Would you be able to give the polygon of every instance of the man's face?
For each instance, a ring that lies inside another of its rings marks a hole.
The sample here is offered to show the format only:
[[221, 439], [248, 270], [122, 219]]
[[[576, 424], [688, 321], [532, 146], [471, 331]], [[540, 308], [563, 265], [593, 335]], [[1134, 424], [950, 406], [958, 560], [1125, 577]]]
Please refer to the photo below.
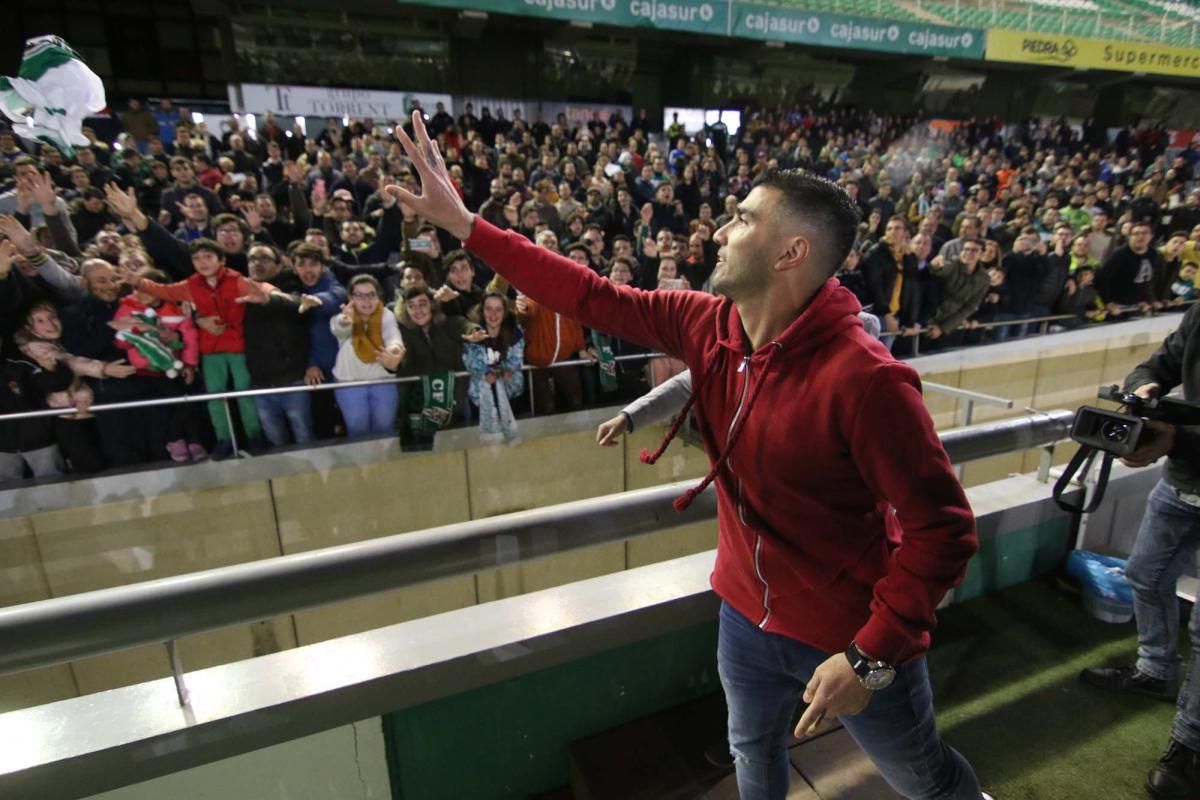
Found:
[[1071, 254], [1079, 258], [1087, 257], [1089, 253], [1089, 246], [1087, 238], [1084, 236], [1079, 236], [1072, 243], [1071, 250]]
[[303, 285], [310, 288], [315, 286], [320, 280], [323, 270], [323, 263], [319, 260], [312, 258], [302, 258], [297, 260], [294, 266], [294, 270], [297, 276]]
[[258, 195], [255, 200], [255, 207], [260, 216], [265, 220], [271, 220], [275, 218], [277, 211], [274, 201], [269, 195]]
[[619, 285], [627, 285], [632, 281], [633, 277], [632, 273], [627, 264], [623, 261], [614, 261], [610, 269], [609, 278], [612, 283]]
[[631, 257], [633, 253], [632, 247], [632, 243], [626, 240], [614, 241], [613, 248], [613, 252], [614, 258], [619, 257]]
[[589, 264], [589, 257], [587, 252], [581, 249], [576, 248], [571, 250], [568, 254], [568, 258], [580, 265], [585, 266]]
[[1187, 239], [1181, 236], [1172, 236], [1167, 242], [1164, 248], [1167, 256], [1172, 260], [1179, 256]]
[[170, 165], [170, 171], [172, 176], [180, 185], [187, 186], [194, 182], [195, 172], [191, 164], [180, 162]]
[[405, 302], [405, 309], [410, 320], [416, 325], [420, 327], [424, 327], [430, 323], [432, 319], [432, 304], [428, 297], [421, 295], [410, 299]]
[[120, 256], [122, 241], [118, 233], [111, 231], [102, 231], [97, 234], [96, 239], [97, 250], [105, 259], [114, 260]]
[[341, 232], [342, 241], [349, 246], [354, 247], [362, 243], [365, 237], [365, 233], [359, 223], [355, 222], [347, 222], [342, 225]]
[[88, 271], [86, 280], [88, 293], [107, 303], [115, 302], [119, 295], [121, 287], [115, 270], [109, 265], [105, 264], [93, 265]]
[[504, 199], [506, 192], [505, 186], [503, 180], [499, 179], [493, 179], [490, 183], [490, 194], [493, 199], [500, 201]]
[[1053, 237], [1053, 244], [1056, 246], [1060, 244], [1065, 248], [1069, 246], [1072, 237], [1072, 233], [1071, 229], [1059, 228], [1055, 230]]
[[245, 245], [245, 239], [240, 227], [236, 222], [226, 222], [217, 228], [215, 232], [217, 242], [224, 251], [229, 254], [238, 253], [242, 251]]
[[105, 209], [105, 200], [101, 197], [89, 196], [84, 199], [84, 205], [87, 211], [93, 214], [99, 214]]
[[750, 192], [745, 201], [736, 205], [733, 219], [719, 230], [714, 237], [719, 246], [717, 265], [711, 279], [714, 292], [736, 300], [761, 294], [768, 287], [771, 243], [777, 236], [777, 226], [772, 211], [778, 192], [770, 188], [757, 187]]
[[1143, 225], [1139, 225], [1132, 228], [1129, 238], [1130, 246], [1133, 251], [1140, 254], [1144, 252], [1149, 246], [1152, 236], [1152, 230], [1147, 226]]
[[[903, 246], [907, 243], [909, 236], [907, 229], [901, 221], [893, 219], [888, 221], [885, 227], [885, 240], [890, 243], [893, 247], [899, 247]], [[928, 219], [926, 223], [931, 223], [933, 219]]]
[[977, 264], [982, 253], [982, 246], [975, 242], [965, 242], [960, 252], [960, 258], [965, 265], [972, 268]]
[[927, 259], [934, 248], [934, 244], [929, 240], [929, 236], [925, 234], [918, 234], [912, 237], [912, 240], [908, 246], [916, 257], [921, 260]]
[[447, 282], [456, 290], [462, 292], [469, 291], [472, 287], [474, 272], [471, 262], [467, 259], [460, 258], [450, 265], [447, 271]]
[[416, 286], [424, 286], [426, 282], [424, 274], [419, 268], [409, 266], [405, 268], [402, 274], [401, 283], [401, 290], [406, 291], [410, 288]]
[[966, 217], [963, 221], [960, 227], [960, 236], [964, 238], [976, 238], [979, 233], [977, 221], [972, 217]]
[[252, 247], [248, 255], [250, 277], [257, 281], [269, 281], [275, 278], [280, 271], [281, 266], [275, 254], [269, 247]]

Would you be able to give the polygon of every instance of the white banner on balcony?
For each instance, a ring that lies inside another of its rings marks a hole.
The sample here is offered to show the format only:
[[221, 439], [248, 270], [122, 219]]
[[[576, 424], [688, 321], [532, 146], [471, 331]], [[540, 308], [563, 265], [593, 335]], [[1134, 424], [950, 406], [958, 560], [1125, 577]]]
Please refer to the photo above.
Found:
[[365, 89], [256, 84], [229, 84], [230, 107], [238, 112], [260, 114], [271, 112], [286, 116], [342, 117], [371, 118], [379, 122], [399, 120], [410, 113], [416, 100], [427, 114], [432, 114], [438, 102], [444, 103], [447, 109], [451, 109], [451, 95], [410, 91], [389, 91]]

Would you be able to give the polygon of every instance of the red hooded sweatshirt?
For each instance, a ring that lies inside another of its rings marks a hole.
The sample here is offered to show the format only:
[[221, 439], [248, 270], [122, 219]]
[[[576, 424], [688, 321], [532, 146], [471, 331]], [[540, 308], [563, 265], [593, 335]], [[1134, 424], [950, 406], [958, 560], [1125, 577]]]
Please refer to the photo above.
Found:
[[675, 504], [682, 509], [714, 479], [718, 495], [719, 541], [712, 586], [719, 596], [762, 629], [800, 640], [830, 654], [843, 651], [853, 639], [869, 655], [898, 665], [927, 651], [937, 603], [960, 581], [977, 546], [973, 514], [923, 403], [918, 375], [867, 333], [857, 318], [860, 306], [853, 294], [831, 278], [794, 322], [775, 340], [752, 352], [733, 302], [695, 291], [645, 291], [613, 284], [590, 270], [477, 218], [465, 246], [532, 299], [589, 327], [680, 357], [692, 371], [695, 410], [713, 471]]

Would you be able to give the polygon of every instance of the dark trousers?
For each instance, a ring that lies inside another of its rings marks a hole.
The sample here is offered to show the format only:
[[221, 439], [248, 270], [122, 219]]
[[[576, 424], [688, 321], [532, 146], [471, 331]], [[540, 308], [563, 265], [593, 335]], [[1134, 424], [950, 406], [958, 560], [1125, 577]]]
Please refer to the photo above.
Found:
[[[169, 457], [166, 448], [169, 413], [165, 407], [152, 407], [120, 411], [101, 411], [96, 414], [96, 426], [105, 458], [110, 467], [122, 467], [163, 460]], [[92, 381], [96, 405], [148, 399], [156, 396], [155, 387], [149, 384], [160, 379], [135, 376], [129, 378]]]
[[312, 427], [316, 439], [331, 439], [339, 435], [339, 431], [344, 432], [344, 424], [332, 390], [318, 390], [310, 393], [311, 399]]
[[577, 366], [534, 369], [531, 374], [534, 408], [536, 415], [545, 415], [581, 409], [583, 404], [583, 391], [581, 375]]

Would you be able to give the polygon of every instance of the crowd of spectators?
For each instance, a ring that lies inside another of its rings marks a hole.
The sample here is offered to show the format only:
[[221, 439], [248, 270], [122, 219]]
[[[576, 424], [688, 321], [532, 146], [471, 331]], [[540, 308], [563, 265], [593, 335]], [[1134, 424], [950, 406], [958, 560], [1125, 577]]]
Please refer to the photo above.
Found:
[[[338, 437], [395, 434], [419, 446], [445, 425], [477, 419], [488, 440], [517, 440], [516, 409], [550, 413], [626, 401], [683, 369], [672, 359], [623, 359], [646, 351], [538, 306], [382, 190], [391, 183], [415, 188], [416, 179], [387, 121], [330, 119], [315, 137], [266, 115], [248, 132], [232, 117], [217, 135], [165, 100], [152, 109], [130, 101], [119, 142], [92, 141], [70, 155], [0, 130], [0, 331], [4, 351], [0, 414], [62, 408], [63, 415], [0, 424], [0, 482], [156, 462], [229, 457], [238, 443], [250, 452]], [[735, 218], [756, 177], [773, 168], [802, 168], [838, 181], [862, 209], [861, 237], [837, 277], [874, 316], [899, 354], [918, 336], [923, 350], [1022, 336], [1031, 319], [1057, 315], [1056, 325], [1072, 327], [1171, 308], [1194, 298], [1200, 252], [1200, 190], [1193, 187], [1200, 150], [1196, 145], [1168, 160], [1160, 130], [1128, 128], [1111, 141], [1095, 126], [1036, 121], [1008, 127], [993, 119], [943, 126], [831, 104], [745, 113], [735, 135], [720, 124], [690, 135], [673, 119], [661, 131], [642, 109], [632, 120], [597, 114], [583, 126], [464, 106], [457, 118], [440, 105], [426, 112], [460, 194], [485, 220], [559, 252], [615, 282], [647, 290], [706, 291], [717, 257], [716, 230]], [[182, 404], [92, 414], [92, 405], [249, 389], [283, 389], [232, 403]], [[285, 391], [331, 383], [333, 391]]]

